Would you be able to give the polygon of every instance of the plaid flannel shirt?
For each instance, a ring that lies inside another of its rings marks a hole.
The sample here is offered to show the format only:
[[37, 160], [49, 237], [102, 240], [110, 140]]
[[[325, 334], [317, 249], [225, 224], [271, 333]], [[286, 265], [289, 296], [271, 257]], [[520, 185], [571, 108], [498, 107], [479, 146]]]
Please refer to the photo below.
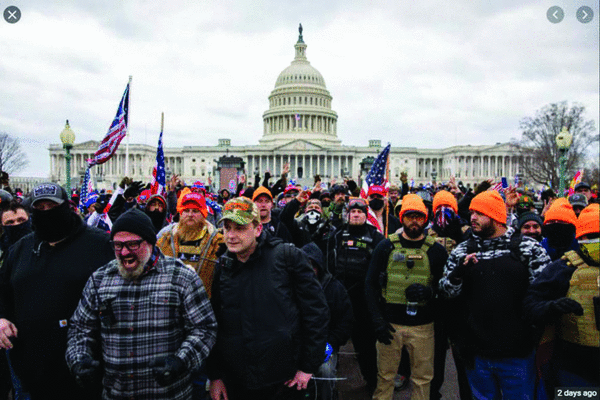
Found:
[[[217, 323], [203, 285], [196, 273], [177, 260], [160, 254], [155, 266], [134, 281], [125, 280], [119, 274], [115, 260], [99, 269], [91, 276], [85, 287], [79, 304], [70, 322], [66, 358], [70, 369], [86, 354], [97, 360], [102, 359], [104, 398], [169, 399], [191, 399], [191, 371], [195, 370], [208, 355], [215, 342]], [[156, 357], [175, 355], [185, 362], [186, 370], [174, 383], [165, 387], [159, 386], [153, 377], [149, 364]], [[99, 306], [103, 303], [111, 305], [115, 320], [108, 326], [100, 322]]]

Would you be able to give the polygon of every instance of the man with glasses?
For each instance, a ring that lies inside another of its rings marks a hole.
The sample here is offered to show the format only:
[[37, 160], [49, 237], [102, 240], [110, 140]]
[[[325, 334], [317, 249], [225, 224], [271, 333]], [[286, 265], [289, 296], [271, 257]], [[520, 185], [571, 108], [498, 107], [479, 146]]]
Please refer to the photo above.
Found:
[[425, 233], [428, 211], [420, 196], [408, 193], [403, 199], [399, 215], [402, 222], [402, 232], [392, 234], [375, 248], [366, 277], [366, 297], [370, 315], [374, 324], [377, 341], [377, 357], [378, 365], [377, 386], [373, 398], [379, 400], [392, 400], [395, 379], [401, 359], [402, 348], [407, 347], [411, 365], [412, 399], [428, 400], [430, 395], [430, 387], [433, 376], [434, 352], [434, 321], [436, 302], [437, 283], [441, 277], [447, 257], [446, 249]]
[[156, 233], [150, 218], [140, 210], [134, 209], [120, 215], [111, 229], [112, 242], [116, 259], [98, 269], [88, 280], [77, 308], [70, 321], [68, 348], [66, 358], [71, 371], [83, 386], [96, 387], [102, 376], [103, 398], [111, 399], [115, 398], [190, 399], [192, 391], [192, 371], [197, 370], [210, 351], [216, 339], [216, 321], [202, 282], [196, 273], [172, 257], [165, 257], [156, 246]]
[[68, 320], [77, 306], [83, 287], [92, 272], [114, 258], [107, 234], [95, 228], [89, 227], [70, 209], [66, 190], [54, 183], [43, 183], [34, 188], [31, 195], [33, 235], [28, 235], [12, 247], [0, 271], [0, 347], [11, 350], [11, 360], [25, 390], [35, 399], [54, 399], [58, 397], [65, 399], [97, 398], [98, 396], [81, 390], [69, 372], [64, 356], [67, 345]]
[[355, 197], [349, 197], [347, 207], [347, 215], [348, 221], [334, 232], [330, 246], [334, 251], [330, 253], [329, 266], [333, 266], [333, 275], [345, 286], [351, 301], [354, 314], [354, 322], [351, 337], [361, 372], [367, 384], [368, 390], [372, 393], [375, 389], [377, 378], [377, 368], [374, 330], [368, 314], [365, 296], [365, 278], [373, 250], [384, 237], [375, 227], [367, 223], [368, 205], [366, 199]]

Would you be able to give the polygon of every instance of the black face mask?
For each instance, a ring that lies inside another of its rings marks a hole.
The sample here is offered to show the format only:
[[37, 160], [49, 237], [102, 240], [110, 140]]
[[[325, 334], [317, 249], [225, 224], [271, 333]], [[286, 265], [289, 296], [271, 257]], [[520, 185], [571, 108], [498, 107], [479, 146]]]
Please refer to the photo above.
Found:
[[33, 232], [32, 227], [31, 220], [28, 220], [20, 224], [8, 226], [4, 226], [3, 229], [5, 235], [9, 246], [15, 243], [20, 239], [29, 233]]
[[53, 242], [59, 241], [67, 237], [74, 227], [76, 215], [71, 210], [67, 201], [65, 201], [60, 205], [49, 210], [40, 211], [34, 208], [32, 212], [32, 223], [37, 236], [44, 241]]
[[369, 201], [369, 206], [370, 206], [372, 210], [377, 211], [382, 209], [384, 205], [384, 200], [382, 199], [373, 199]]
[[153, 224], [157, 231], [157, 232], [161, 229], [162, 229], [166, 214], [166, 210], [162, 212], [158, 210], [150, 211], [146, 209], [145, 212], [150, 218], [151, 219]]
[[326, 208], [329, 207], [330, 203], [330, 201], [321, 201], [322, 205], [322, 208]]
[[548, 245], [553, 248], [558, 249], [568, 248], [571, 244], [575, 236], [575, 232], [576, 230], [574, 225], [570, 224], [550, 223], [550, 224], [542, 226], [542, 235], [548, 239]]

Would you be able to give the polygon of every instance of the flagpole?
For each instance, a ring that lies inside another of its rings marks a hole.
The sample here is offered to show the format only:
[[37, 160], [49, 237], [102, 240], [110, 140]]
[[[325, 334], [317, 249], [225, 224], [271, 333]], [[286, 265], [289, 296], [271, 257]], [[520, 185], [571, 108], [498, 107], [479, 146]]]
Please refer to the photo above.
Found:
[[[131, 119], [130, 104], [128, 104], [128, 113], [127, 134], [126, 153], [125, 172], [125, 176], [129, 176], [129, 148], [131, 131], [130, 126]], [[129, 88], [129, 98], [130, 100], [131, 90], [132, 75], [130, 75], [128, 84]]]
[[388, 238], [389, 215], [389, 187], [390, 183], [389, 178], [389, 153], [386, 162], [386, 180], [388, 183], [388, 189], [386, 193], [385, 201], [386, 206], [385, 211], [386, 209], [386, 222], [385, 226], [384, 233], [385, 238]]
[[163, 132], [164, 128], [164, 112], [161, 112], [161, 132]]

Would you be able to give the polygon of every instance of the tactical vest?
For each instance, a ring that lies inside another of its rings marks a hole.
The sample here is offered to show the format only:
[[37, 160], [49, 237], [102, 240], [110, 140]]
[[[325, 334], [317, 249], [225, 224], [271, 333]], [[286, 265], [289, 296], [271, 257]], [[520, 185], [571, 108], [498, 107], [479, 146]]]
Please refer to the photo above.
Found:
[[[398, 234], [394, 233], [388, 237], [394, 247], [388, 258], [387, 273], [387, 278], [385, 286], [383, 290], [383, 295], [387, 303], [400, 304], [407, 304], [405, 289], [416, 282], [426, 286], [431, 286], [432, 279], [427, 252], [431, 246], [435, 245], [435, 239], [427, 235], [421, 248], [403, 248], [400, 242], [400, 238]], [[426, 303], [418, 303], [422, 306]]]
[[336, 262], [335, 275], [344, 282], [348, 280], [357, 280], [364, 281], [373, 249], [373, 239], [368, 229], [366, 234], [360, 237], [353, 237], [348, 231], [342, 231], [337, 241], [336, 252]]
[[599, 267], [588, 266], [576, 251], [568, 251], [563, 255], [562, 259], [566, 261], [567, 265], [576, 269], [571, 278], [569, 288], [566, 297], [570, 298], [578, 302], [582, 307], [584, 311], [583, 316], [578, 316], [572, 313], [563, 315], [562, 319], [560, 336], [563, 340], [585, 346], [594, 347], [599, 347], [600, 339], [600, 333], [596, 327], [594, 308], [593, 301], [593, 297], [599, 295], [600, 287]]

